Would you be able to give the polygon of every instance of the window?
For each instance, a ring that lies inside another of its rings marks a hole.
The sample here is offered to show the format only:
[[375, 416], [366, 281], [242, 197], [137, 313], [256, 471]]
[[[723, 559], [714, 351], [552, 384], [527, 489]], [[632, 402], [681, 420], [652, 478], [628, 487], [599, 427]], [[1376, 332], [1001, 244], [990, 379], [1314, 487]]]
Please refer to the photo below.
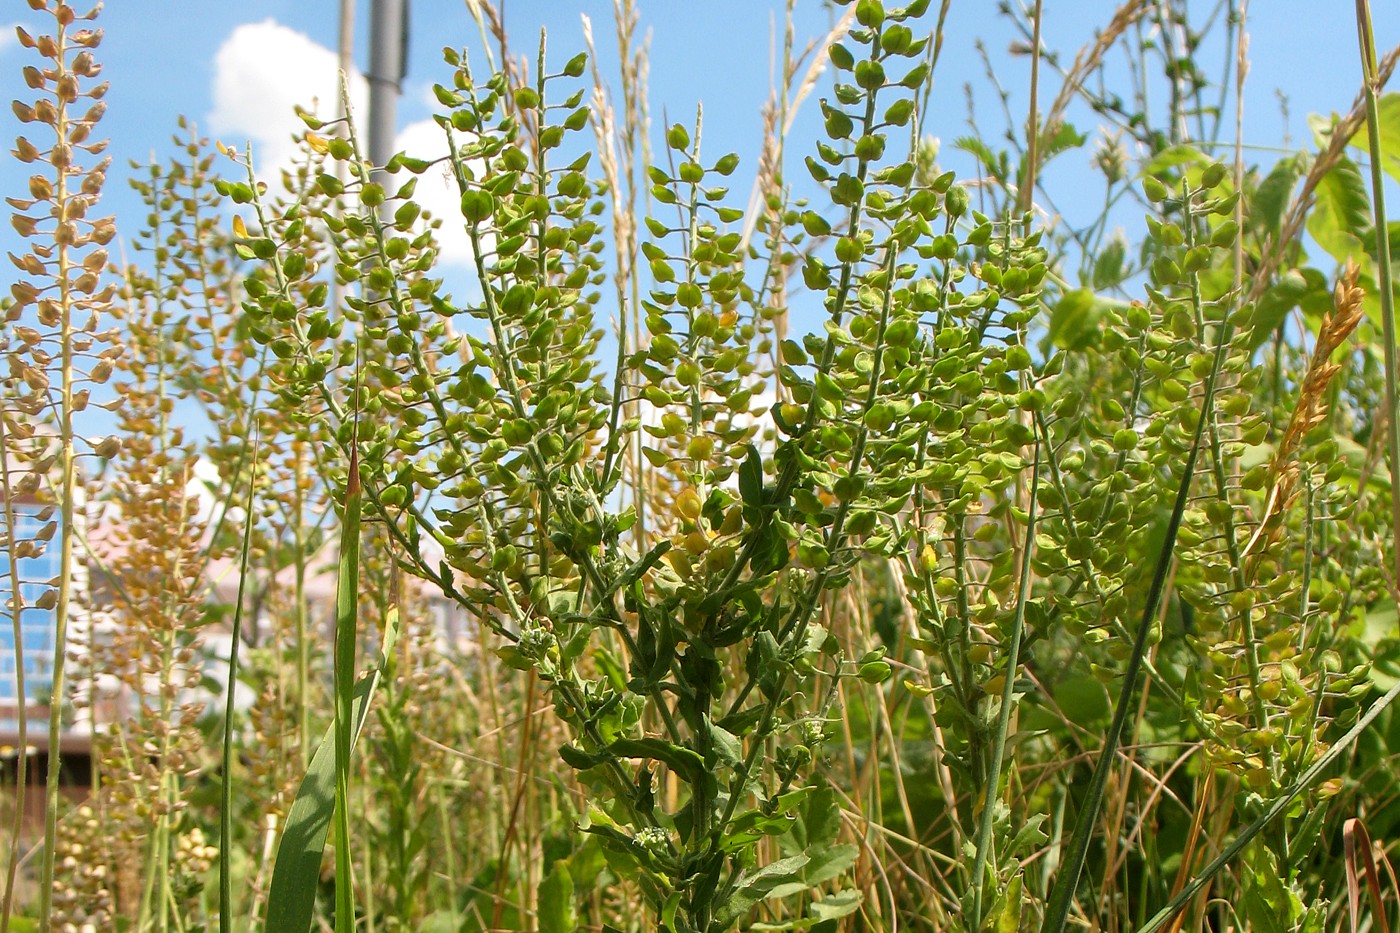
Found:
[[[48, 582], [59, 576], [59, 550], [56, 540], [52, 539], [38, 556], [23, 556], [17, 562], [21, 584], [20, 591], [23, 605], [20, 620], [27, 701], [32, 704], [47, 697], [51, 689], [54, 652], [55, 610], [37, 608], [35, 604], [48, 587]], [[0, 709], [6, 709], [6, 714], [0, 714], [0, 727], [13, 727], [18, 698], [14, 623], [9, 558], [0, 539]], [[56, 510], [31, 503], [14, 503], [13, 508], [15, 523], [15, 541], [31, 541], [48, 522], [56, 519]], [[39, 516], [46, 511], [52, 513], [41, 521]]]

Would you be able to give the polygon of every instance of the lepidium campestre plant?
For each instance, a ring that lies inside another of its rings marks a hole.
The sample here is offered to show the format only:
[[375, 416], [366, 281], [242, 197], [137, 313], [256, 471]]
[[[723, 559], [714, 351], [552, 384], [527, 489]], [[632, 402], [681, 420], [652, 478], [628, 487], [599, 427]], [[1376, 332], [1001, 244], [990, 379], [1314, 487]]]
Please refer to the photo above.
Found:
[[[41, 61], [24, 69], [25, 82], [36, 95], [31, 102], [15, 102], [14, 111], [27, 130], [16, 142], [15, 157], [34, 168], [26, 196], [9, 196], [13, 227], [27, 242], [28, 252], [10, 258], [23, 275], [10, 287], [14, 302], [7, 308], [7, 359], [10, 376], [5, 399], [6, 458], [42, 438], [31, 460], [19, 453], [20, 473], [4, 491], [7, 518], [13, 519], [12, 503], [49, 489], [58, 514], [46, 518], [30, 548], [59, 547], [58, 578], [33, 582], [41, 588], [35, 604], [55, 614], [51, 677], [45, 832], [39, 882], [43, 930], [48, 929], [54, 882], [54, 856], [59, 816], [59, 748], [64, 709], [69, 693], [65, 664], [78, 579], [77, 545], [82, 483], [78, 459], [88, 454], [74, 419], [89, 403], [93, 386], [107, 382], [118, 350], [113, 332], [100, 330], [114, 287], [101, 281], [108, 260], [105, 248], [116, 232], [111, 218], [90, 219], [108, 169], [107, 159], [94, 161], [106, 145], [90, 137], [105, 108], [106, 83], [94, 82], [101, 68], [93, 56], [102, 34], [86, 25], [98, 10], [80, 13], [67, 3], [31, 0], [31, 8], [52, 17], [54, 32], [36, 37], [18, 28], [20, 45], [37, 53]], [[0, 927], [9, 923], [15, 862], [12, 857]], [[21, 595], [11, 613], [17, 648], [20, 642]], [[91, 451], [108, 458], [117, 451], [114, 442], [102, 441]], [[27, 590], [11, 563], [10, 593]], [[17, 554], [12, 523], [9, 554]]]
[[125, 443], [109, 466], [109, 478], [93, 526], [94, 556], [104, 575], [103, 635], [92, 639], [87, 654], [95, 687], [91, 707], [104, 724], [94, 743], [99, 789], [93, 803], [104, 831], [89, 843], [89, 856], [78, 863], [105, 861], [114, 914], [132, 919], [137, 929], [167, 929], [181, 917], [198, 916], [208, 863], [199, 815], [189, 803], [204, 771], [203, 627], [209, 620], [205, 572], [223, 552], [211, 525], [223, 519], [224, 508], [203, 509], [198, 494], [196, 445], [175, 422], [175, 406], [191, 392], [190, 308], [206, 303], [209, 280], [197, 267], [209, 259], [186, 239], [202, 205], [197, 191], [199, 166], [176, 161], [168, 166], [152, 166], [134, 184], [148, 209], [148, 225], [132, 246], [149, 260], [148, 269], [126, 268], [122, 308], [113, 308], [125, 327], [127, 352], [117, 365], [118, 424]]
[[[963, 470], [923, 450], [931, 422], [987, 440], [1012, 423], [1029, 360], [1020, 337], [1044, 269], [1035, 247], [989, 219], [972, 215], [949, 174], [916, 188], [914, 164], [885, 156], [903, 144], [929, 69], [928, 44], [910, 29], [925, 4], [894, 10], [863, 0], [848, 42], [829, 51], [842, 77], [822, 107], [827, 137], [807, 163], [831, 210], [783, 213], [791, 232], [764, 231], [777, 256], [740, 252], [741, 210], [726, 206], [722, 179], [737, 168], [736, 157], [705, 158], [701, 123], [667, 130], [667, 159], [649, 169], [656, 212], [642, 247], [651, 286], [634, 309], [650, 334], [646, 346], [624, 346], [611, 376], [598, 361], [591, 286], [602, 282], [603, 211], [583, 157], [560, 156], [589, 118], [579, 90], [553, 104], [556, 83], [583, 74], [582, 56], [549, 74], [543, 48], [533, 85], [513, 85], [501, 74], [479, 83], [455, 52], [453, 86], [437, 88], [465, 225], [475, 247], [479, 298], [459, 303], [431, 278], [432, 241], [414, 233], [413, 185], [373, 181], [351, 135], [325, 143], [332, 158], [350, 163], [347, 185], [325, 172], [321, 189], [359, 201], [360, 210], [331, 223], [339, 276], [362, 287], [349, 312], [373, 361], [328, 387], [327, 313], [294, 289], [306, 274], [293, 235], [249, 239], [246, 248], [274, 269], [245, 307], [286, 365], [289, 390], [320, 397], [338, 423], [338, 440], [357, 452], [366, 496], [410, 567], [468, 606], [479, 606], [507, 644], [500, 656], [545, 681], [573, 738], [560, 752], [594, 800], [580, 824], [601, 840], [614, 871], [636, 883], [667, 930], [730, 930], [756, 909], [826, 925], [861, 908], [857, 891], [826, 891], [855, 862], [856, 848], [842, 844], [835, 798], [813, 777], [839, 680], [884, 681], [891, 671], [878, 652], [848, 658], [827, 631], [826, 608], [864, 553], [897, 553], [909, 542], [900, 515], [918, 487], [935, 487], [957, 514], [976, 508], [1025, 464], [1019, 451], [1035, 434], [1022, 424]], [[772, 276], [749, 285], [748, 268], [799, 262], [785, 244], [811, 239], [816, 247], [799, 272], [828, 318], [823, 333], [781, 347], [784, 401], [766, 412], [762, 405]], [[640, 550], [623, 540], [636, 515], [619, 490], [628, 438], [645, 429], [647, 460], [670, 485]], [[396, 156], [386, 177], [429, 170], [429, 164]], [[987, 372], [963, 370], [962, 345], [987, 358]], [[653, 422], [621, 413], [638, 395], [657, 415]], [[431, 535], [446, 559], [430, 567], [421, 542]], [[963, 244], [988, 250], [971, 268], [957, 257]], [[1000, 406], [986, 424], [963, 413], [990, 403]], [[923, 314], [936, 324], [942, 347], [919, 327]], [[985, 287], [959, 291], [970, 272]]]

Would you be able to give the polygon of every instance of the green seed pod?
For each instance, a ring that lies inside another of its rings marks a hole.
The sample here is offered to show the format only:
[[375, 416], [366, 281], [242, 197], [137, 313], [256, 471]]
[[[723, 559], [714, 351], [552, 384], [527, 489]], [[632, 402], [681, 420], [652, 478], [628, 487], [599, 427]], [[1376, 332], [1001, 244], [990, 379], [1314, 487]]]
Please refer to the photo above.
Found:
[[866, 60], [858, 63], [855, 68], [855, 77], [858, 85], [867, 90], [875, 90], [883, 86], [885, 79], [885, 73], [883, 68], [878, 62]]
[[859, 0], [856, 13], [857, 21], [863, 26], [870, 28], [880, 27], [885, 18], [885, 10], [883, 4], [880, 0]]
[[1239, 231], [1239, 226], [1232, 218], [1223, 222], [1212, 231], [1210, 238], [1210, 242], [1212, 246], [1223, 248], [1233, 246]]
[[583, 74], [587, 61], [587, 53], [580, 53], [570, 59], [565, 65], [562, 73], [566, 76], [571, 77], [578, 77]]
[[948, 189], [945, 198], [945, 208], [950, 217], [956, 219], [962, 216], [968, 208], [970, 200], [967, 190], [962, 185], [954, 185]]

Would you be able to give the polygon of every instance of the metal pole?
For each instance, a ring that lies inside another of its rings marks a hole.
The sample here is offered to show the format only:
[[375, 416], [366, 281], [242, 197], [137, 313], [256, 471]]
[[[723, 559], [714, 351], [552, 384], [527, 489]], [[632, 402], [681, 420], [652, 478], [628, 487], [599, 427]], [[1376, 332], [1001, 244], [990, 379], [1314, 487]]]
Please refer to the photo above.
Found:
[[407, 22], [408, 0], [372, 0], [370, 19], [370, 61], [367, 76], [369, 87], [369, 156], [374, 165], [383, 166], [393, 154], [396, 131], [396, 106], [406, 68]]

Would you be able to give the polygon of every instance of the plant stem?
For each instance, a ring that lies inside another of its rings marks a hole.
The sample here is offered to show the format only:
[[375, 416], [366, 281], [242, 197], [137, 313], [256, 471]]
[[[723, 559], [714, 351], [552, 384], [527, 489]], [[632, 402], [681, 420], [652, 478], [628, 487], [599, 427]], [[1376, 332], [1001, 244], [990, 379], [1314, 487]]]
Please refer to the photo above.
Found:
[[1376, 283], [1383, 325], [1388, 453], [1391, 483], [1392, 553], [1391, 570], [1395, 580], [1400, 580], [1400, 434], [1400, 402], [1397, 398], [1397, 381], [1400, 377], [1400, 353], [1397, 349], [1397, 340], [1388, 229], [1384, 199], [1384, 185], [1377, 95], [1380, 84], [1369, 0], [1356, 0], [1357, 27], [1363, 73], [1363, 90], [1367, 123], [1377, 261]]
[[999, 781], [1014, 702], [1014, 688], [1029, 592], [1031, 567], [1036, 528], [1038, 492], [1040, 477], [1040, 434], [1037, 433], [1033, 456], [1032, 477], [1025, 542], [1025, 552], [1022, 556], [1016, 609], [1006, 656], [1004, 678], [996, 727], [989, 749], [990, 757], [985, 783], [984, 801], [977, 833], [972, 882], [972, 909], [967, 930], [980, 931], [982, 922], [983, 877], [989, 856], [996, 809], [994, 804], [999, 796]]
[[222, 772], [220, 806], [219, 865], [219, 910], [221, 931], [233, 932], [231, 860], [233, 834], [232, 830], [233, 728], [240, 642], [242, 638], [242, 618], [250, 562], [251, 532], [253, 527], [255, 480], [258, 460], [257, 455], [258, 433], [257, 420], [254, 416], [249, 418], [253, 426], [252, 451], [252, 468], [249, 475], [249, 487], [239, 564], [240, 576], [231, 629], [231, 641], [228, 665], [222, 755]]
[[[66, 650], [72, 599], [75, 532], [76, 456], [72, 415], [75, 376], [73, 311], [75, 301], [70, 276], [74, 263], [66, 238], [57, 238], [57, 284], [59, 288], [60, 325], [59, 340], [61, 347], [59, 416], [60, 446], [60, 563], [53, 647], [48, 739], [44, 845], [40, 882], [40, 931], [46, 933], [51, 929], [61, 766], [61, 740]], [[68, 177], [73, 167], [66, 165], [57, 167], [54, 200], [61, 213], [69, 203]], [[56, 134], [59, 145], [66, 145], [69, 135], [68, 103], [60, 95], [57, 106]], [[56, 38], [57, 48], [53, 58], [61, 74], [66, 75], [66, 27], [60, 22]]]

